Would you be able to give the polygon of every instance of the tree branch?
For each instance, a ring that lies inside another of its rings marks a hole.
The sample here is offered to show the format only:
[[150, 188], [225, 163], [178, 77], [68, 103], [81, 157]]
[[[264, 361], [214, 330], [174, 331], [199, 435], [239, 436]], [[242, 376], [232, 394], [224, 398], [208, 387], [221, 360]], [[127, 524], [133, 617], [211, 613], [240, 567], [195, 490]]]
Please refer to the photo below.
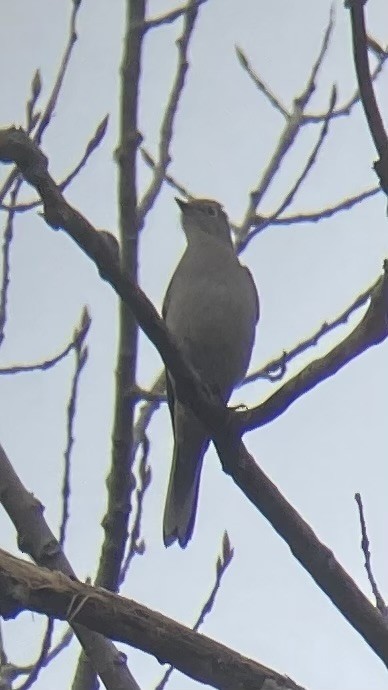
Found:
[[[69, 562], [43, 517], [43, 508], [39, 501], [25, 488], [14, 470], [3, 448], [0, 445], [0, 491], [1, 503], [15, 526], [18, 536], [18, 545], [21, 551], [29, 554], [32, 559], [43, 568], [62, 573], [71, 578], [77, 578]], [[118, 651], [111, 642], [78, 624], [72, 626], [95, 671], [99, 676], [108, 690], [140, 690]]]
[[240, 687], [246, 690], [264, 690], [271, 680], [273, 687], [286, 690], [302, 690], [293, 681], [205, 636], [194, 632], [190, 629], [136, 602], [112, 593], [104, 589], [81, 583], [61, 573], [49, 571], [17, 558], [0, 549], [0, 613], [5, 618], [13, 618], [26, 609], [81, 625], [118, 641], [126, 643], [154, 656], [162, 663], [168, 662], [185, 674], [198, 681], [223, 690], [235, 690]]
[[366, 28], [365, 27], [364, 8], [365, 0], [347, 0], [344, 5], [350, 9], [354, 59], [361, 100], [368, 124], [370, 132], [380, 159], [374, 163], [376, 172], [379, 177], [381, 186], [385, 193], [388, 195], [388, 141], [382, 118], [379, 111], [375, 96], [369, 67]]

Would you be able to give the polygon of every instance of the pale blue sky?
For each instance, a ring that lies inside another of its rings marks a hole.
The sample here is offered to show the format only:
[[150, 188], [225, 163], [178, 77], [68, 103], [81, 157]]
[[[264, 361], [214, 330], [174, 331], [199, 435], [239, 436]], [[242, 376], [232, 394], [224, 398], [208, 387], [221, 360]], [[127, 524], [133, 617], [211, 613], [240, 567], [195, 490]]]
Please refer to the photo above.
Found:
[[[147, 494], [143, 524], [148, 554], [136, 560], [121, 592], [191, 626], [213, 582], [215, 559], [226, 527], [236, 554], [203, 632], [289, 677], [310, 690], [383, 690], [387, 684], [384, 666], [290, 554], [287, 547], [223, 472], [213, 450], [208, 453], [203, 473], [197, 522], [193, 540], [185, 551], [164, 548], [161, 537], [161, 520], [173, 441], [166, 408], [156, 414], [150, 431], [153, 483]], [[219, 199], [235, 223], [242, 218], [248, 198], [276, 144], [283, 123], [240, 67], [233, 48], [238, 43], [255, 69], [288, 108], [300, 92], [319, 49], [330, 6], [329, 0], [209, 1], [201, 8], [190, 52], [190, 68], [176, 123], [170, 172], [194, 194]], [[386, 523], [386, 426], [388, 345], [384, 342], [298, 401], [278, 421], [246, 436], [248, 449], [368, 596], [354, 493], [360, 491], [364, 500], [376, 579], [387, 596]], [[90, 357], [81, 381], [72, 469], [71, 517], [66, 552], [80, 578], [94, 576], [102, 535], [100, 524], [106, 501], [105, 479], [109, 464], [117, 325], [117, 299], [76, 245], [62, 233], [50, 231], [36, 212], [17, 218], [12, 256], [12, 281], [6, 338], [0, 354], [0, 365], [34, 361], [56, 353], [70, 335], [86, 303], [93, 319], [88, 342]], [[252, 364], [254, 369], [319, 328], [324, 321], [333, 318], [376, 279], [388, 252], [386, 200], [381, 194], [355, 210], [319, 224], [266, 229], [242, 256], [256, 278], [262, 309]], [[79, 17], [79, 36], [57, 111], [43, 144], [53, 175], [59, 180], [74, 166], [101, 117], [111, 114], [106, 139], [65, 196], [97, 227], [115, 232], [117, 221], [115, 150], [117, 144], [118, 74], [122, 43], [124, 0], [84, 0]], [[49, 373], [0, 378], [0, 439], [23, 482], [46, 506], [46, 518], [55, 532], [60, 516], [59, 496], [65, 439], [65, 411], [74, 364], [71, 358]], [[25, 102], [34, 69], [41, 68], [44, 100], [55, 75], [67, 34], [71, 0], [15, 0], [4, 7], [0, 29], [2, 95], [0, 117], [2, 125], [23, 124]], [[360, 108], [333, 124], [321, 158], [294, 203], [294, 212], [314, 210], [377, 184], [372, 167], [375, 156], [362, 112]], [[158, 307], [184, 244], [172, 189], [165, 187], [143, 230], [140, 264], [141, 286]], [[150, 152], [156, 152], [159, 122], [175, 67], [177, 34], [180, 22], [147, 34], [143, 66], [141, 129]], [[337, 83], [340, 105], [355, 89], [348, 14], [337, 1], [334, 39], [309, 111], [320, 112], [328, 102], [331, 83]], [[305, 131], [262, 203], [260, 213], [273, 211], [298, 174], [318, 133], [312, 126]], [[27, 614], [3, 626], [10, 661], [28, 663], [39, 639], [40, 617]], [[68, 688], [78, 653], [77, 641], [38, 680], [39, 689]], [[156, 660], [126, 647], [129, 665], [141, 688], [151, 688], [163, 673]], [[388, 10], [385, 0], [368, 1], [369, 31], [385, 46], [388, 42]], [[148, 385], [160, 370], [160, 357], [142, 335], [139, 359], [139, 384]], [[257, 403], [273, 391], [270, 384], [256, 383], [236, 393], [235, 402]], [[346, 327], [296, 362], [293, 372], [324, 351], [347, 332]], [[13, 529], [5, 513], [1, 514], [2, 547], [18, 553]], [[386, 69], [379, 82], [380, 107], [388, 125], [388, 77]], [[188, 690], [196, 685], [176, 672], [170, 682], [171, 690]], [[170, 2], [150, 2], [150, 16], [176, 6]], [[140, 169], [141, 192], [149, 178], [148, 170]], [[24, 186], [23, 197], [29, 199], [32, 191]]]

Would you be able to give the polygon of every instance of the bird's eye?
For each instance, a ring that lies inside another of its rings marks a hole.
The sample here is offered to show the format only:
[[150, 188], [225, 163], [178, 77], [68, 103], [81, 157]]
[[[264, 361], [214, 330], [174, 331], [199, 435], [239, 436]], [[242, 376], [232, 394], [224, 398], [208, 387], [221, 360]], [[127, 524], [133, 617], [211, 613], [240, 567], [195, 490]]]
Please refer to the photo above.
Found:
[[208, 215], [215, 217], [218, 215], [218, 211], [216, 207], [214, 206], [209, 206], [208, 205], [207, 210]]

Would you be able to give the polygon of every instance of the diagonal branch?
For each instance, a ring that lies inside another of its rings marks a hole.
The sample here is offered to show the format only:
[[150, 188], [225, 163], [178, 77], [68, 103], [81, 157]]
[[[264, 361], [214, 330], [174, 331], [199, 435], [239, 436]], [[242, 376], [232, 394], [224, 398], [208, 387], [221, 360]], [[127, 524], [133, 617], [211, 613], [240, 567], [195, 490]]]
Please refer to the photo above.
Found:
[[[26, 489], [15, 472], [3, 448], [0, 445], [0, 491], [1, 503], [14, 525], [18, 535], [18, 546], [24, 553], [28, 553], [34, 561], [45, 569], [63, 573], [76, 580], [76, 576], [69, 562], [43, 517], [43, 508], [39, 501]], [[140, 690], [123, 661], [119, 653], [111, 642], [83, 627], [75, 623], [72, 627], [82, 646], [86, 651], [95, 671], [100, 677], [108, 690], [115, 690], [119, 688], [126, 690]]]
[[158, 17], [151, 18], [145, 21], [143, 25], [145, 31], [154, 28], [172, 23], [181, 16], [186, 14], [193, 9], [200, 8], [198, 7], [208, 0], [191, 0], [184, 6], [170, 11], [165, 14]]
[[333, 9], [331, 9], [328, 23], [322, 41], [321, 47], [317, 58], [312, 67], [304, 89], [300, 96], [294, 99], [293, 108], [280, 135], [278, 144], [267, 166], [256, 185], [250, 192], [248, 205], [241, 225], [236, 229], [238, 238], [238, 246], [244, 243], [246, 239], [258, 206], [262, 200], [280, 167], [283, 160], [295, 141], [300, 131], [304, 124], [304, 111], [315, 90], [315, 81], [319, 70], [326, 54], [329, 44], [333, 28]]
[[361, 203], [365, 200], [374, 196], [381, 192], [381, 187], [375, 187], [348, 198], [330, 207], [308, 213], [277, 217], [269, 216], [263, 216], [257, 215], [252, 220], [252, 225], [256, 226], [260, 228], [262, 224], [266, 224], [269, 220], [272, 225], [283, 226], [305, 223], [315, 223], [330, 218], [338, 213], [349, 210]]
[[17, 558], [0, 549], [0, 611], [4, 618], [15, 618], [23, 609], [32, 610], [96, 630], [115, 640], [124, 642], [155, 656], [160, 662], [169, 662], [183, 673], [198, 681], [223, 690], [234, 690], [239, 687], [248, 690], [258, 690], [273, 687], [279, 690], [303, 690], [290, 679], [246, 657], [223, 645], [131, 600], [117, 595], [103, 589], [84, 584], [61, 573], [54, 573]]
[[252, 238], [261, 232], [267, 227], [271, 225], [273, 221], [281, 215], [292, 203], [298, 191], [308, 175], [316, 161], [328, 133], [330, 122], [330, 117], [335, 106], [337, 95], [335, 86], [333, 86], [331, 94], [329, 106], [317, 141], [310, 154], [305, 165], [296, 180], [280, 205], [274, 213], [268, 218], [266, 222], [262, 222], [251, 231], [244, 240], [239, 242], [239, 252], [243, 251]]
[[278, 417], [294, 402], [323, 381], [332, 376], [351, 361], [369, 348], [381, 342], [388, 337], [388, 261], [384, 265], [384, 272], [371, 290], [369, 306], [361, 321], [351, 333], [325, 356], [310, 363], [298, 374], [289, 380], [269, 398], [262, 404], [246, 412], [240, 413], [244, 418], [244, 425], [246, 430], [260, 427], [272, 421]]
[[331, 321], [326, 322], [322, 324], [321, 328], [312, 335], [300, 342], [290, 350], [288, 352], [284, 351], [282, 356], [273, 359], [263, 366], [261, 369], [246, 376], [241, 385], [245, 385], [259, 379], [266, 379], [274, 382], [279, 380], [284, 376], [288, 363], [311, 347], [316, 346], [321, 338], [337, 328], [337, 327], [346, 323], [352, 314], [369, 300], [374, 290], [381, 279], [380, 278], [375, 283], [362, 293], [337, 317]]

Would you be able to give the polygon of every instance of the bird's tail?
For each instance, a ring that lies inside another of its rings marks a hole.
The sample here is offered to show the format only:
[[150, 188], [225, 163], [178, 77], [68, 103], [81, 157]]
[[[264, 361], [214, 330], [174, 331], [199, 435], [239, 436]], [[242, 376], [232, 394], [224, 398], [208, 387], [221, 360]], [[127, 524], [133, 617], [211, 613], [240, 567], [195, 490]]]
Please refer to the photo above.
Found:
[[209, 440], [203, 427], [189, 411], [185, 410], [184, 414], [180, 415], [175, 424], [175, 440], [172, 465], [167, 494], [163, 522], [163, 539], [166, 547], [178, 540], [180, 547], [185, 548], [192, 535], [195, 519], [200, 479], [203, 457], [209, 444]]

